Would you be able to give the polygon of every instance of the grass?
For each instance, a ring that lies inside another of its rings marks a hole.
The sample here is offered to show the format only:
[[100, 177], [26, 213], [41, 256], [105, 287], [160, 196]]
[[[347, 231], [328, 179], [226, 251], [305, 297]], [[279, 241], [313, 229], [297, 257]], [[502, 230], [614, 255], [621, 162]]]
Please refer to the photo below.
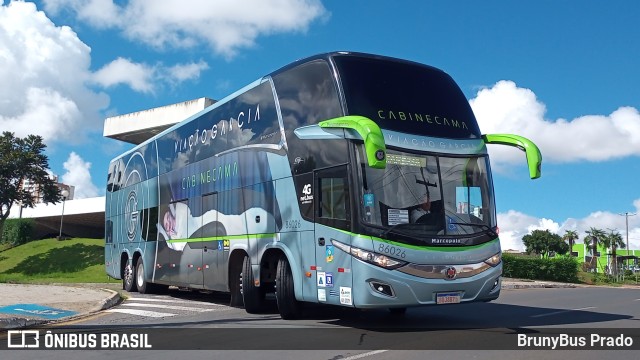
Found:
[[104, 239], [96, 239], [76, 238], [69, 240], [59, 241], [55, 239], [50, 239], [33, 241], [23, 245], [0, 251], [0, 282], [11, 283], [36, 283], [40, 284], [53, 283], [91, 283], [120, 282], [110, 278], [106, 275], [104, 261]]
[[581, 271], [579, 271], [578, 274], [579, 283], [590, 285], [607, 285], [612, 286], [633, 285], [640, 286], [640, 274], [637, 273], [630, 276], [625, 276], [624, 278], [620, 275], [617, 279], [613, 276], [600, 273], [592, 273]]

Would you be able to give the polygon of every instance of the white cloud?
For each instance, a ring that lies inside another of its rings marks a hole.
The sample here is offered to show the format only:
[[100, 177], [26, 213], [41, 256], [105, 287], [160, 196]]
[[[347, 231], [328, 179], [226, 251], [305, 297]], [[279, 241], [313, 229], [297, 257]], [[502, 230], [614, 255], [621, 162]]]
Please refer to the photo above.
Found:
[[15, 1], [0, 5], [0, 85], [0, 129], [11, 131], [22, 137], [34, 133], [43, 137], [48, 144], [54, 141], [76, 143], [84, 139], [84, 132], [97, 131], [103, 125], [99, 111], [108, 105], [109, 99], [105, 94], [98, 93], [87, 87], [85, 83], [90, 76], [90, 48], [82, 42], [70, 28], [65, 26], [57, 27], [43, 13], [38, 11], [33, 3]]
[[163, 83], [174, 85], [190, 80], [195, 80], [199, 78], [202, 71], [207, 70], [209, 67], [207, 63], [203, 61], [179, 64], [168, 67], [160, 63], [153, 66], [142, 63], [136, 63], [128, 59], [118, 58], [95, 72], [92, 78], [93, 82], [106, 88], [117, 86], [123, 84], [129, 86], [135, 91], [145, 93], [154, 93], [158, 87]]
[[201, 60], [197, 63], [178, 64], [170, 67], [166, 68], [167, 80], [174, 83], [178, 83], [183, 82], [189, 80], [194, 80], [198, 79], [202, 71], [207, 70], [209, 67], [207, 63]]
[[[511, 249], [524, 251], [525, 247], [522, 241], [522, 237], [537, 229], [544, 230], [548, 230], [561, 236], [564, 235], [566, 230], [573, 230], [578, 232], [579, 236], [578, 242], [582, 242], [586, 235], [586, 231], [593, 227], [607, 231], [612, 230], [621, 233], [626, 244], [626, 217], [620, 214], [603, 211], [594, 212], [581, 219], [575, 219], [571, 218], [567, 219], [561, 224], [549, 219], [533, 217], [514, 210], [511, 210], [505, 213], [499, 213], [497, 216], [498, 223], [500, 230], [500, 239], [503, 250]], [[629, 225], [629, 242], [631, 249], [636, 250], [640, 249], [640, 199], [636, 199], [634, 203], [636, 215], [628, 217]]]
[[522, 237], [534, 230], [549, 230], [556, 233], [561, 226], [552, 220], [543, 218], [539, 219], [514, 210], [510, 210], [506, 213], [498, 213], [497, 218], [501, 243], [503, 250], [515, 250], [524, 251], [525, 247], [522, 241]]
[[204, 43], [217, 53], [229, 57], [235, 56], [240, 49], [252, 46], [258, 36], [278, 33], [297, 32], [304, 32], [312, 21], [328, 15], [320, 0], [247, 0], [243, 1], [173, 0], [164, 0], [161, 5], [154, 1], [136, 0], [123, 1], [101, 0], [44, 0], [46, 10], [55, 13], [71, 9], [79, 19], [99, 28], [110, 27], [120, 29], [126, 37], [133, 41], [139, 41], [157, 48], [180, 48], [193, 47]]
[[[484, 133], [512, 133], [524, 136], [532, 140], [539, 146], [543, 156], [543, 161], [562, 163], [578, 161], [602, 161], [636, 155], [640, 155], [640, 111], [632, 107], [621, 107], [608, 115], [587, 115], [570, 120], [560, 119], [549, 121], [544, 118], [546, 107], [531, 90], [517, 87], [513, 81], [499, 81], [493, 87], [480, 90], [470, 102], [472, 108]], [[494, 164], [522, 162], [523, 154], [507, 147], [489, 146]]]
[[125, 84], [129, 86], [135, 91], [147, 93], [153, 92], [153, 76], [155, 69], [147, 65], [133, 62], [127, 59], [122, 58], [118, 58], [95, 72], [92, 80], [104, 87], [111, 87], [121, 84]]
[[83, 160], [79, 155], [74, 152], [72, 152], [64, 163], [63, 166], [66, 171], [66, 173], [60, 178], [63, 183], [75, 186], [74, 195], [75, 199], [89, 198], [98, 196], [99, 192], [97, 186], [93, 183], [90, 172], [91, 163]]

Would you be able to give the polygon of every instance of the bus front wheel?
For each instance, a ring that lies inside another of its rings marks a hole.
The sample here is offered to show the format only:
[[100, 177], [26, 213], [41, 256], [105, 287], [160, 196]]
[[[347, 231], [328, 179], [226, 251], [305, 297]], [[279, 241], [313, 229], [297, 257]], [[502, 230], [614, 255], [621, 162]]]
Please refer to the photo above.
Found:
[[293, 278], [290, 265], [287, 258], [285, 256], [281, 256], [277, 263], [276, 286], [276, 299], [279, 312], [282, 318], [286, 320], [299, 318], [301, 309], [301, 304], [296, 300], [295, 295]]

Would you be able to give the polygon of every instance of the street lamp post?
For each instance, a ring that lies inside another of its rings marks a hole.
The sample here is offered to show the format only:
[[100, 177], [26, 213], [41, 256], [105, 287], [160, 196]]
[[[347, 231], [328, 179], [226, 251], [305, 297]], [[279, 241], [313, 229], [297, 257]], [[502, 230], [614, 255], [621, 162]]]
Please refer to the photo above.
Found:
[[[626, 230], [626, 240], [627, 254], [628, 256], [630, 252], [629, 243], [629, 235], [628, 218], [629, 216], [633, 216], [637, 214], [636, 213], [632, 213], [626, 212], [618, 215], [625, 216]], [[629, 267], [629, 263], [630, 257], [627, 257], [627, 270]]]
[[65, 189], [64, 188], [61, 192], [62, 200], [63, 200], [61, 217], [60, 224], [59, 235], [58, 240], [62, 240], [62, 228], [63, 224], [64, 210], [66, 199], [69, 195], [69, 191]]

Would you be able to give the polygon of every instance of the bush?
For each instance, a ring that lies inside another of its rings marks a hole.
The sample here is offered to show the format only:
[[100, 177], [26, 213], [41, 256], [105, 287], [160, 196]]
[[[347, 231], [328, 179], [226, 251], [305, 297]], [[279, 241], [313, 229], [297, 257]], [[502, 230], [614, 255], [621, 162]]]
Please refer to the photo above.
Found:
[[7, 219], [4, 224], [4, 227], [2, 237], [2, 243], [7, 244], [11, 246], [16, 246], [21, 245], [33, 240], [32, 237], [32, 232], [34, 225], [33, 219]]
[[536, 258], [519, 256], [508, 254], [503, 254], [503, 272], [504, 276], [514, 278], [520, 278], [538, 280], [543, 280], [567, 282], [578, 282], [578, 270], [579, 264], [576, 258], [572, 257]]

